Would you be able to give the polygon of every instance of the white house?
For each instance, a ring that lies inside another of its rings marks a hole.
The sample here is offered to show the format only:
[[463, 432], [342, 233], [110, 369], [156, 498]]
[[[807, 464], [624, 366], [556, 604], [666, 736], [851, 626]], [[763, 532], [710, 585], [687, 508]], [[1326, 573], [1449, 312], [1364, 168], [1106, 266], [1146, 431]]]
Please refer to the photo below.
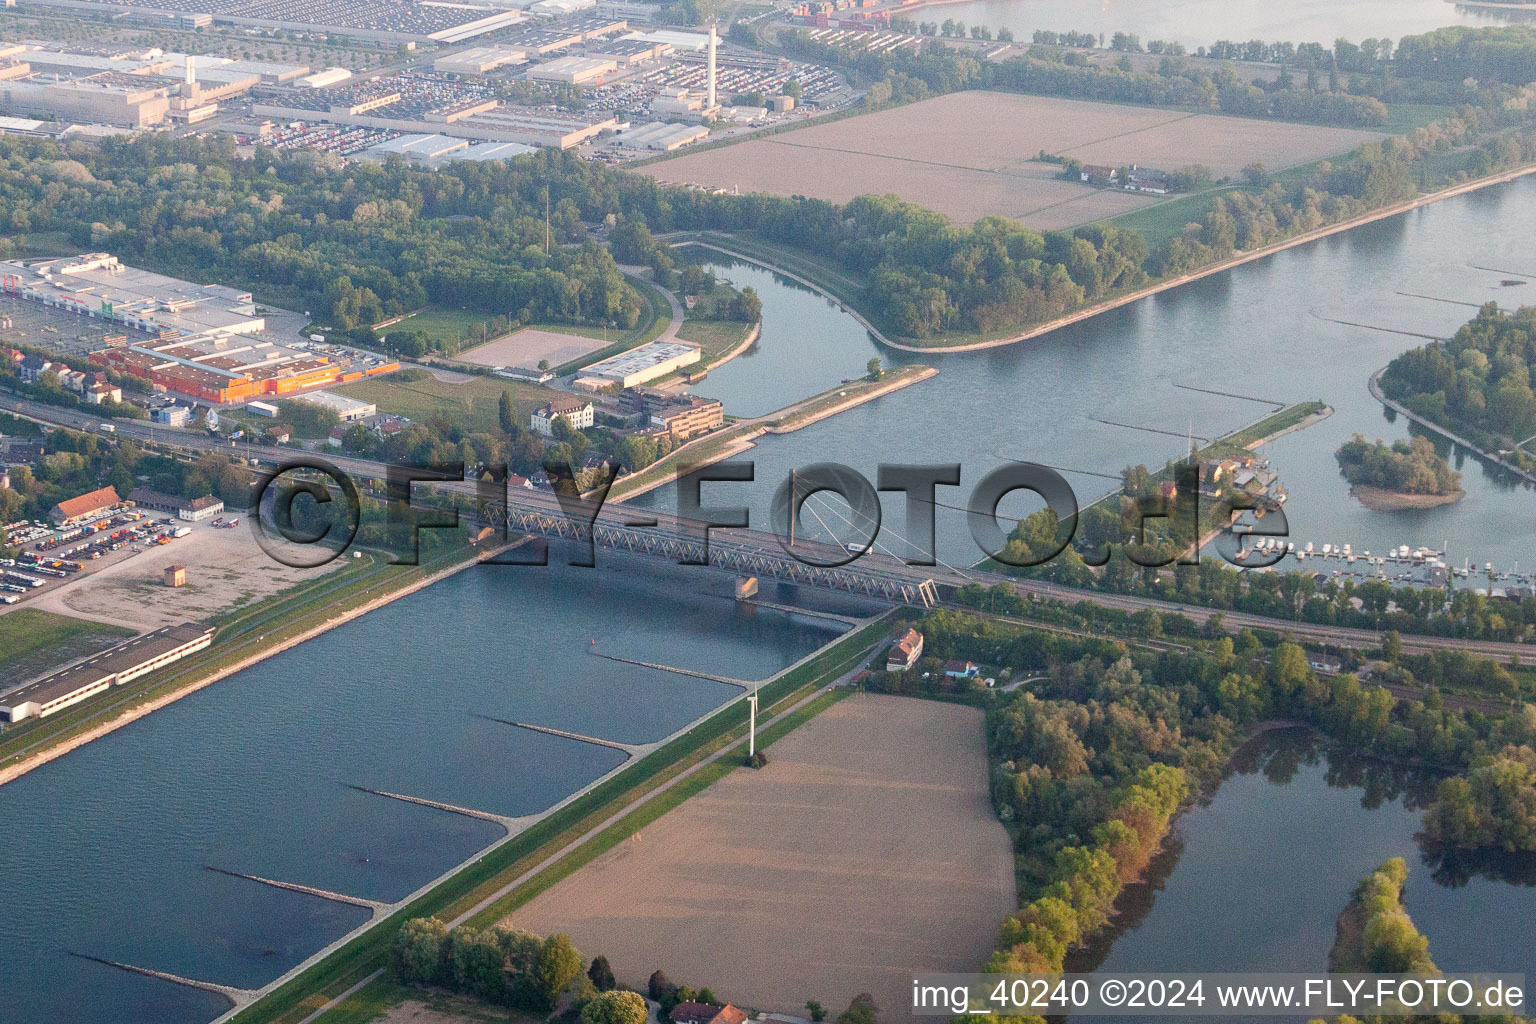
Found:
[[555, 420], [563, 417], [572, 428], [579, 429], [590, 428], [594, 422], [594, 408], [591, 402], [571, 396], [555, 399], [532, 412], [530, 424], [531, 429], [544, 436], [553, 436]]

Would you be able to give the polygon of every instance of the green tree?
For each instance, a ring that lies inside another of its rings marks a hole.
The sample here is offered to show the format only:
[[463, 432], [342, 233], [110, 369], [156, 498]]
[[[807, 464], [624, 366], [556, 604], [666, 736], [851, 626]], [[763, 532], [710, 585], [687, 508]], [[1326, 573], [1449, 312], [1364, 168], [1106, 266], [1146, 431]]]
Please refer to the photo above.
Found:
[[603, 991], [583, 1007], [580, 1015], [582, 1024], [645, 1024], [649, 1014], [649, 1009], [644, 999], [637, 993], [629, 991]]
[[441, 978], [444, 947], [448, 934], [447, 926], [436, 918], [408, 919], [397, 933], [392, 948], [392, 961], [397, 976], [407, 984], [423, 985], [435, 983]]
[[878, 1024], [878, 1010], [872, 995], [866, 992], [859, 994], [853, 998], [848, 1009], [837, 1018], [837, 1024]]
[[511, 435], [518, 426], [515, 409], [510, 391], [503, 391], [498, 400], [498, 419], [502, 432]]
[[605, 955], [598, 955], [592, 960], [587, 973], [594, 986], [601, 992], [606, 992], [616, 987], [616, 980], [608, 960]]
[[536, 1007], [546, 1010], [553, 1009], [558, 997], [568, 984], [582, 973], [582, 959], [569, 936], [562, 934], [554, 934], [545, 939], [526, 976], [529, 992]]
[[868, 379], [877, 382], [883, 378], [884, 372], [882, 362], [878, 356], [871, 358], [868, 362], [866, 367]]
[[822, 1004], [816, 1000], [810, 1000], [806, 1002], [805, 1007], [812, 1021], [818, 1024], [826, 1020], [826, 1011]]

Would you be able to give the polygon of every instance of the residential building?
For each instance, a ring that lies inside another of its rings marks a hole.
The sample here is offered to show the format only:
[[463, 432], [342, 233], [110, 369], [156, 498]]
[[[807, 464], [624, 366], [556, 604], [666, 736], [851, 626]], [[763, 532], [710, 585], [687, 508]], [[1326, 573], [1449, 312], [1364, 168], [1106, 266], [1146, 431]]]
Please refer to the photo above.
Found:
[[911, 669], [921, 657], [924, 647], [924, 636], [915, 629], [908, 629], [906, 633], [893, 645], [887, 656], [886, 671], [891, 672], [905, 671]]
[[690, 1001], [678, 1003], [669, 1015], [674, 1024], [743, 1024], [747, 1019], [747, 1014], [729, 1003], [719, 1006]]
[[715, 429], [723, 425], [723, 405], [719, 400], [679, 395], [673, 401], [650, 413], [649, 421], [652, 426], [666, 430], [674, 439], [681, 440]]
[[113, 487], [107, 486], [56, 504], [50, 512], [50, 519], [57, 526], [68, 526], [86, 520], [98, 517], [122, 501]]
[[958, 679], [972, 679], [980, 672], [978, 666], [967, 660], [950, 660], [945, 662], [943, 673], [946, 677]]
[[191, 411], [189, 407], [178, 405], [168, 405], [154, 410], [151, 414], [151, 418], [154, 423], [180, 427], [185, 426], [191, 418]]
[[571, 396], [555, 399], [531, 413], [530, 428], [544, 436], [552, 436], [554, 432], [554, 424], [557, 419], [564, 418], [570, 426], [576, 429], [590, 428], [594, 422], [594, 408], [592, 402]]

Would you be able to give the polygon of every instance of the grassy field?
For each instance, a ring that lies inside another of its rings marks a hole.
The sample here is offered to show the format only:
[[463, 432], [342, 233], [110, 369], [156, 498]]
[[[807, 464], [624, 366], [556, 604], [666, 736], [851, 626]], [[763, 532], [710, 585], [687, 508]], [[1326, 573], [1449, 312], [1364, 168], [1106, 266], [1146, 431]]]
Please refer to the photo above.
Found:
[[94, 653], [135, 635], [131, 629], [32, 609], [22, 608], [0, 616], [0, 674], [7, 682], [18, 682]]
[[333, 389], [339, 393], [377, 405], [380, 411], [397, 414], [419, 422], [439, 413], [469, 432], [485, 432], [499, 429], [498, 403], [503, 393], [511, 393], [520, 423], [525, 421], [531, 411], [561, 393], [534, 384], [491, 377], [477, 377], [461, 383], [444, 382], [431, 375], [415, 380], [402, 380], [400, 373], [356, 382]]
[[421, 331], [435, 346], [453, 350], [459, 349], [467, 331], [485, 325], [492, 317], [483, 312], [468, 309], [432, 306], [411, 315], [399, 322], [382, 329], [381, 333], [386, 335], [391, 331]]
[[1238, 448], [1244, 448], [1249, 444], [1287, 430], [1308, 417], [1322, 412], [1328, 407], [1322, 401], [1311, 401], [1293, 404], [1252, 426], [1221, 438], [1219, 442]]
[[[237, 1015], [237, 1024], [295, 1024], [381, 967], [397, 927], [409, 918], [430, 915], [451, 919], [469, 909], [609, 817], [621, 812], [645, 794], [745, 733], [745, 709], [737, 713], [715, 715], [483, 857], [406, 908]], [[877, 622], [842, 637], [811, 658], [762, 688], [764, 707], [792, 699], [797, 692], [848, 671], [884, 632], [884, 625]]]
[[710, 364], [741, 343], [751, 329], [752, 325], [733, 321], [703, 320], [689, 320], [684, 322], [677, 334], [678, 338], [702, 346], [701, 360], [705, 365]]

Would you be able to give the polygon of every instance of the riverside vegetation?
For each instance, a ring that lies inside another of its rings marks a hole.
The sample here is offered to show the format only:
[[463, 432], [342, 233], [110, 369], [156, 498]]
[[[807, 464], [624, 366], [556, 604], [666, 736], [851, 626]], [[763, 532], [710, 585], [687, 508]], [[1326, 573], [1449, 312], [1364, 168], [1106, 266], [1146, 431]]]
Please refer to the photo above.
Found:
[[[1113, 918], [1117, 897], [1159, 851], [1172, 817], [1191, 796], [1218, 783], [1233, 749], [1262, 722], [1278, 719], [1307, 723], [1333, 740], [1364, 754], [1471, 778], [1484, 769], [1485, 759], [1536, 738], [1536, 707], [1524, 706], [1496, 717], [1446, 707], [1432, 694], [1421, 700], [1396, 699], [1388, 690], [1347, 675], [1319, 677], [1298, 645], [1245, 631], [1233, 637], [1180, 626], [1192, 642], [1185, 649], [1150, 649], [1134, 641], [1052, 631], [944, 609], [920, 621], [932, 659], [964, 658], [1032, 678], [1005, 695], [974, 682], [949, 679], [924, 662], [904, 673], [872, 673], [867, 686], [884, 691], [975, 703], [987, 708], [993, 802], [1015, 845], [1021, 909], [1001, 925], [999, 948], [985, 969], [1004, 972], [1061, 970], [1070, 951], [1088, 943]], [[1095, 625], [1082, 608], [1051, 607], [1049, 621], [1082, 629]], [[1444, 798], [1426, 812], [1426, 828], [1453, 809]], [[989, 596], [978, 587], [964, 599], [980, 602]]]
[[1453, 501], [1465, 495], [1460, 486], [1460, 473], [1454, 471], [1429, 439], [1419, 436], [1388, 445], [1378, 439], [1373, 444], [1357, 433], [1335, 453], [1342, 474], [1365, 504], [1372, 508], [1393, 507], [1390, 499], [1400, 496], [1411, 498], [1429, 498]]
[[1523, 306], [1510, 313], [1489, 302], [1447, 341], [1437, 341], [1402, 353], [1389, 364], [1379, 380], [1383, 393], [1425, 418], [1457, 432], [1488, 451], [1498, 451], [1517, 465], [1536, 470], [1536, 457], [1516, 448], [1516, 443], [1536, 433], [1536, 392], [1532, 392], [1536, 371], [1536, 308]]

